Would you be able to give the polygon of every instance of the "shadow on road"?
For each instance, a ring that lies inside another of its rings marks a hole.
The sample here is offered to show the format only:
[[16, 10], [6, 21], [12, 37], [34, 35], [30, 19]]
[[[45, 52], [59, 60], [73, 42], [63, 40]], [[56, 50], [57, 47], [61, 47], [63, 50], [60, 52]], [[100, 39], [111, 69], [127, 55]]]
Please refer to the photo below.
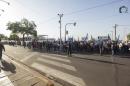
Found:
[[16, 69], [15, 65], [11, 63], [4, 60], [1, 61], [2, 65], [1, 69], [5, 71], [10, 71], [12, 73], [16, 73], [15, 69]]

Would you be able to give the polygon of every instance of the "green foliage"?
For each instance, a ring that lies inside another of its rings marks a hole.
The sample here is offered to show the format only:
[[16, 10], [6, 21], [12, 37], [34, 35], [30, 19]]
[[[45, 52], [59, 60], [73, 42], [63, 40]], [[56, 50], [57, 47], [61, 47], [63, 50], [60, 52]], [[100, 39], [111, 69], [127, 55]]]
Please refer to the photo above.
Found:
[[127, 36], [127, 39], [130, 40], [130, 32]]
[[0, 34], [0, 39], [8, 40], [7, 39], [9, 38], [3, 34]]
[[36, 30], [36, 23], [35, 25], [34, 21], [29, 21], [26, 19], [22, 19], [21, 22], [21, 27], [20, 31], [22, 34], [26, 34], [29, 35], [27, 34], [33, 35], [37, 35], [35, 34]]
[[7, 29], [8, 30], [12, 31], [12, 33], [19, 33], [21, 28], [20, 26], [20, 22], [10, 22], [6, 25], [8, 26]]
[[14, 33], [19, 33], [23, 34], [23, 37], [26, 33], [26, 35], [30, 35], [37, 36], [37, 34], [36, 27], [37, 27], [35, 23], [33, 22], [35, 21], [30, 21], [24, 18], [25, 19], [23, 19], [20, 21], [13, 22], [9, 22], [7, 25], [7, 30], [13, 31], [11, 32]]
[[9, 38], [9, 40], [18, 40], [20, 38], [15, 34], [11, 34]]
[[[30, 21], [24, 18], [25, 19], [23, 19], [20, 21], [13, 22], [9, 22], [7, 25], [7, 30], [13, 31], [11, 32], [14, 33], [19, 33], [23, 35], [23, 41], [24, 43], [24, 39], [25, 35], [33, 35], [35, 38], [37, 35], [36, 27], [37, 27], [34, 21]], [[10, 38], [11, 39], [17, 40], [19, 38], [15, 35], [11, 35]]]

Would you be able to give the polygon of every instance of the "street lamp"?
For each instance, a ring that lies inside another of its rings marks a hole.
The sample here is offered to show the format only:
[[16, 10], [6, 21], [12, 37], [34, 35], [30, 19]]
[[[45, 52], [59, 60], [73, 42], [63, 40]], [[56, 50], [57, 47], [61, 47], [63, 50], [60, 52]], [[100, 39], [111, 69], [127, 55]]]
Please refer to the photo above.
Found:
[[60, 51], [61, 49], [61, 27], [62, 29], [61, 24], [61, 19], [63, 16], [63, 14], [58, 14], [58, 15], [60, 18], [59, 22], [60, 24]]
[[74, 24], [72, 25], [76, 26], [76, 22], [72, 23], [67, 23], [65, 26], [65, 43], [66, 41], [66, 34], [68, 34], [68, 30], [67, 32], [66, 29], [67, 25]]

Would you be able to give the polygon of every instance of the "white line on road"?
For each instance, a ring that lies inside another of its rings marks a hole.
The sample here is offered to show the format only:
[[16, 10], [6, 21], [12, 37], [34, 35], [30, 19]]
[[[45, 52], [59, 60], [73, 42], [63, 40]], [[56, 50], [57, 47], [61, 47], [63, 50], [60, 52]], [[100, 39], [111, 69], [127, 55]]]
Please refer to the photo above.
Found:
[[44, 55], [40, 55], [42, 56], [46, 58], [47, 58], [60, 61], [71, 63], [71, 61], [67, 59], [62, 58], [54, 56]]
[[37, 52], [33, 52], [35, 53], [32, 53], [29, 55], [25, 57], [21, 60], [22, 62], [26, 61], [32, 57], [33, 56], [37, 54]]
[[[0, 78], [0, 86], [14, 86], [12, 82], [11, 84], [11, 81], [8, 77], [8, 75], [7, 77], [3, 70], [1, 70], [0, 77], [2, 77], [4, 78]], [[5, 77], [3, 77], [4, 75]]]
[[80, 78], [69, 74], [63, 72], [55, 69], [53, 69], [44, 65], [37, 63], [33, 63], [31, 66], [43, 72], [51, 75], [58, 78], [63, 80], [67, 82], [76, 86], [87, 86], [83, 80], [83, 79]]
[[68, 56], [56, 54], [49, 54], [51, 55], [60, 57], [67, 58], [68, 58]]
[[22, 54], [22, 53], [14, 51], [13, 53], [16, 54]]
[[58, 62], [45, 59], [41, 58], [36, 59], [39, 61], [41, 61], [45, 63], [57, 66], [63, 68], [73, 71], [76, 71], [75, 67], [65, 64]]

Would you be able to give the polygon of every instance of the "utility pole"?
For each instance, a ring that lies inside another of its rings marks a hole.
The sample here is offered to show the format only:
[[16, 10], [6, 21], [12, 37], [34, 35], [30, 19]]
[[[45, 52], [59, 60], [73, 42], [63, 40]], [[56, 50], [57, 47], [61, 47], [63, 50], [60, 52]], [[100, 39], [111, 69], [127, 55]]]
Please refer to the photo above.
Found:
[[59, 22], [60, 24], [60, 51], [61, 49], [61, 41], [62, 43], [61, 36], [61, 30], [62, 26], [61, 23], [61, 19], [63, 16], [63, 14], [58, 14], [58, 15], [60, 18]]
[[115, 40], [116, 42], [116, 37], [117, 31], [116, 33], [117, 29], [116, 31], [117, 27], [117, 25], [116, 23], [114, 27], [115, 31]]

